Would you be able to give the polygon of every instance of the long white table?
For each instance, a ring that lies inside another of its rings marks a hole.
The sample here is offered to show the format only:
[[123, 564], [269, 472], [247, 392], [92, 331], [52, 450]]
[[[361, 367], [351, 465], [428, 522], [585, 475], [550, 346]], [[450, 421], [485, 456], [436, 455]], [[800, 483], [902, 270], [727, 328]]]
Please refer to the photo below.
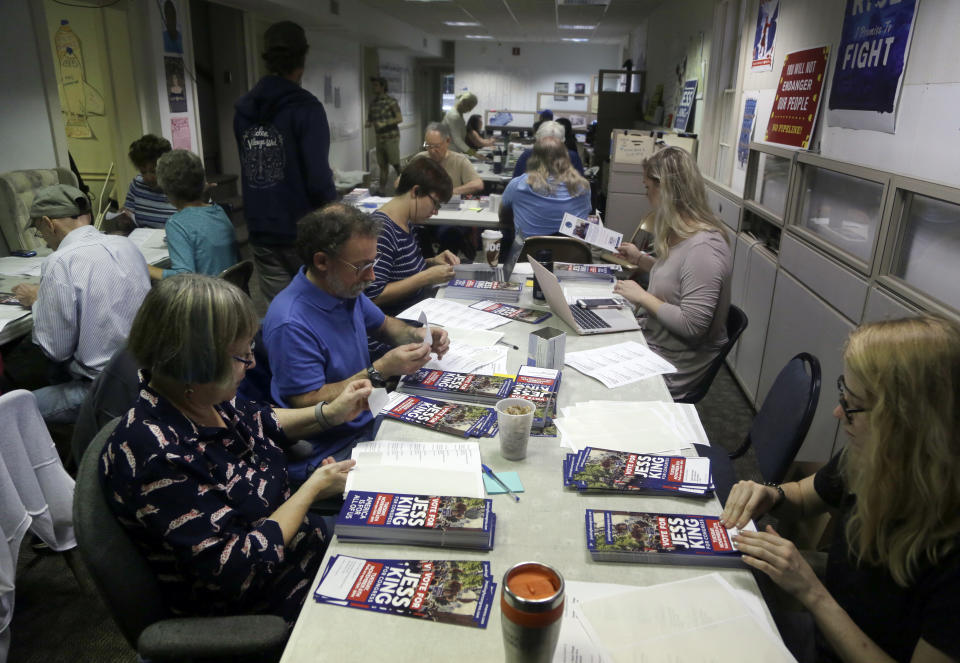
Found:
[[[2, 305], [5, 310], [1, 312], [8, 319], [20, 312], [19, 317], [7, 323], [0, 331], [0, 346], [31, 333], [32, 329], [32, 313], [28, 310], [10, 305]], [[149, 264], [165, 268], [169, 263], [169, 253], [165, 241], [165, 233], [161, 232], [153, 233], [141, 243], [135, 242]], [[0, 275], [0, 292], [10, 292], [14, 286], [20, 283], [39, 284], [40, 276], [20, 276]], [[38, 255], [50, 254], [49, 249], [38, 249]]]
[[[760, 596], [757, 585], [749, 570], [645, 564], [598, 563], [591, 560], [585, 544], [584, 511], [587, 507], [717, 515], [722, 511], [718, 501], [660, 497], [585, 495], [563, 490], [561, 462], [567, 450], [560, 448], [558, 438], [531, 438], [527, 458], [514, 463], [499, 456], [497, 437], [479, 439], [483, 461], [495, 471], [518, 471], [525, 489], [518, 504], [505, 495], [493, 495], [497, 524], [494, 550], [485, 553], [446, 549], [331, 542], [320, 570], [334, 553], [369, 558], [487, 560], [499, 587], [486, 629], [467, 628], [384, 614], [371, 614], [360, 610], [316, 603], [311, 597], [320, 575], [315, 579], [283, 656], [282, 663], [296, 663], [324, 659], [342, 661], [389, 661], [393, 663], [461, 660], [478, 661], [503, 661], [499, 599], [502, 574], [515, 563], [531, 560], [549, 563], [570, 580], [644, 586], [685, 579], [717, 571], [734, 586]], [[565, 368], [559, 399], [560, 407], [592, 399], [630, 401], [671, 399], [660, 376], [612, 390], [571, 368]], [[644, 342], [641, 331], [579, 337], [555, 315], [543, 324], [567, 331], [566, 351], [584, 350], [629, 340]], [[385, 420], [377, 439], [430, 441], [449, 441], [455, 438], [410, 425]], [[497, 328], [505, 333], [504, 341], [521, 348], [509, 351], [509, 366], [518, 367], [525, 362], [528, 334], [538, 327], [517, 321]], [[525, 288], [520, 304], [532, 305], [529, 288]]]
[[[422, 222], [423, 225], [444, 226], [460, 226], [485, 228], [500, 228], [499, 214], [490, 211], [484, 206], [480, 207], [478, 200], [463, 200], [458, 210], [440, 209], [437, 214]], [[360, 200], [356, 205], [365, 212], [372, 212], [380, 206], [379, 198], [366, 198]]]

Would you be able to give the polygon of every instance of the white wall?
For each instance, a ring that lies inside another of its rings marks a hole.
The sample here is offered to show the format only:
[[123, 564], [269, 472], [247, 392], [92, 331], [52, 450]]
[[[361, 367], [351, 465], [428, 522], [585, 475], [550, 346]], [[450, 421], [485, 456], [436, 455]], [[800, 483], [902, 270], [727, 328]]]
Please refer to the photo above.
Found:
[[[658, 84], [664, 85], [664, 124], [669, 114], [675, 114], [685, 80], [698, 79], [697, 99], [693, 127], [688, 127], [688, 131], [700, 132], [703, 121], [705, 77], [703, 71], [709, 75], [709, 58], [713, 23], [714, 3], [700, 0], [675, 0], [663, 4], [648, 17], [646, 35], [646, 72], [645, 107]], [[678, 68], [682, 68], [685, 60], [685, 70], [678, 74]]]
[[331, 141], [329, 159], [331, 167], [342, 171], [363, 169], [362, 126], [366, 116], [361, 101], [361, 46], [356, 42], [347, 40], [323, 30], [306, 30], [307, 40], [311, 46], [306, 59], [304, 76], [302, 82], [303, 88], [311, 92], [323, 103], [330, 128]]
[[[821, 153], [828, 157], [918, 178], [960, 187], [960, 115], [956, 112], [960, 101], [960, 62], [954, 55], [957, 36], [960, 32], [960, 3], [955, 0], [921, 0], [919, 6], [903, 84], [895, 134], [829, 127], [824, 112], [829, 103], [829, 93], [844, 14], [844, 4], [832, 0], [809, 0], [803, 3], [783, 1], [781, 5], [773, 71], [759, 74], [745, 73], [743, 89], [760, 89], [755, 137], [762, 138], [768, 121], [773, 97], [786, 53], [825, 44], [830, 44], [831, 54], [828, 76], [824, 84], [825, 96], [818, 121]], [[753, 25], [756, 20], [756, 2], [746, 17], [744, 48], [751, 48]]]
[[[590, 93], [591, 77], [597, 74], [599, 69], [618, 69], [622, 63], [620, 45], [597, 45], [574, 43], [553, 44], [545, 43], [505, 43], [461, 40], [456, 42], [455, 61], [455, 83], [457, 91], [466, 88], [477, 95], [479, 102], [476, 112], [491, 109], [503, 109], [532, 111], [537, 109], [537, 92], [553, 92], [555, 82], [568, 82], [570, 94], [574, 92], [574, 83], [585, 83], [585, 92]], [[550, 97], [545, 99], [544, 106], [556, 111], [562, 109], [568, 114], [587, 111], [587, 99], [560, 105]], [[521, 55], [511, 55], [513, 47], [519, 47]]]
[[[28, 0], [4, 0], [0, 5], [0, 42], [4, 47], [4, 62], [0, 69], [0, 123], [0, 172], [25, 169], [53, 168], [59, 165], [68, 166], [64, 137], [55, 136], [53, 127], [58, 126], [62, 132], [59, 104], [54, 83], [50, 109], [44, 83], [45, 74], [41, 65], [43, 58], [50, 59], [48, 44], [41, 52], [37, 39], [38, 32], [35, 27]], [[62, 145], [62, 162], [58, 155], [58, 137]], [[45, 39], [46, 27], [41, 23], [39, 32]]]

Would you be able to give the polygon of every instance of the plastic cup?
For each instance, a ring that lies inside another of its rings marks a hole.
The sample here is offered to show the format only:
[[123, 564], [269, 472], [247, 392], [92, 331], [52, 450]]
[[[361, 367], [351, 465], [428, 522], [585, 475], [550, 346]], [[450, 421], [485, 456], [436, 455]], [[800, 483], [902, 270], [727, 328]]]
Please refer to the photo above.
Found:
[[496, 230], [486, 229], [481, 235], [483, 245], [483, 249], [486, 262], [493, 268], [497, 267], [499, 261], [500, 247], [500, 243], [503, 236], [501, 232]]
[[534, 415], [535, 404], [530, 401], [519, 398], [508, 398], [498, 401], [495, 408], [497, 413], [500, 443], [500, 452], [502, 457], [508, 460], [521, 460], [525, 458]]

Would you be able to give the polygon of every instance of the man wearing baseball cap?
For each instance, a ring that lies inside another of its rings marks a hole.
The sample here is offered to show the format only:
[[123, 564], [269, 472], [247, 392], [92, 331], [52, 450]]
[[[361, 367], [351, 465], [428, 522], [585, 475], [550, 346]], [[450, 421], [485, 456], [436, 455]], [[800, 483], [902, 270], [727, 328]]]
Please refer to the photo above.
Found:
[[368, 113], [367, 125], [373, 127], [376, 135], [376, 157], [379, 170], [380, 188], [379, 195], [386, 195], [389, 179], [389, 170], [392, 166], [400, 176], [399, 131], [399, 125], [402, 121], [402, 116], [398, 102], [392, 97], [387, 94], [388, 84], [385, 78], [377, 76], [370, 79], [374, 96], [371, 101]]
[[39, 189], [30, 210], [33, 225], [53, 252], [42, 264], [40, 285], [19, 284], [12, 289], [22, 305], [33, 308], [33, 341], [55, 365], [53, 384], [34, 391], [42, 415], [48, 423], [73, 423], [93, 379], [99, 374], [115, 352], [125, 344], [134, 317], [150, 287], [147, 265], [142, 254], [127, 237], [103, 234], [91, 225], [90, 202], [80, 190], [70, 185], [60, 184]]
[[308, 46], [303, 28], [290, 20], [272, 24], [265, 32], [263, 58], [270, 73], [235, 103], [234, 131], [240, 155], [244, 209], [261, 291], [268, 302], [288, 284], [302, 264], [295, 247], [297, 221], [306, 214], [336, 199], [337, 194], [329, 161], [330, 133], [324, 107], [316, 97], [301, 86]]

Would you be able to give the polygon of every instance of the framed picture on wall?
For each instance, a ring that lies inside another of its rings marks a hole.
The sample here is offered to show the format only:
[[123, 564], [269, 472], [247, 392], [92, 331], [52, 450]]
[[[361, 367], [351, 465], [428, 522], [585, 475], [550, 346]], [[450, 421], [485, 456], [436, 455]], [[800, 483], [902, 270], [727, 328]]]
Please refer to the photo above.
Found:
[[568, 99], [569, 87], [569, 83], [565, 82], [555, 82], [554, 86], [555, 90], [554, 101], [557, 102], [566, 102]]

